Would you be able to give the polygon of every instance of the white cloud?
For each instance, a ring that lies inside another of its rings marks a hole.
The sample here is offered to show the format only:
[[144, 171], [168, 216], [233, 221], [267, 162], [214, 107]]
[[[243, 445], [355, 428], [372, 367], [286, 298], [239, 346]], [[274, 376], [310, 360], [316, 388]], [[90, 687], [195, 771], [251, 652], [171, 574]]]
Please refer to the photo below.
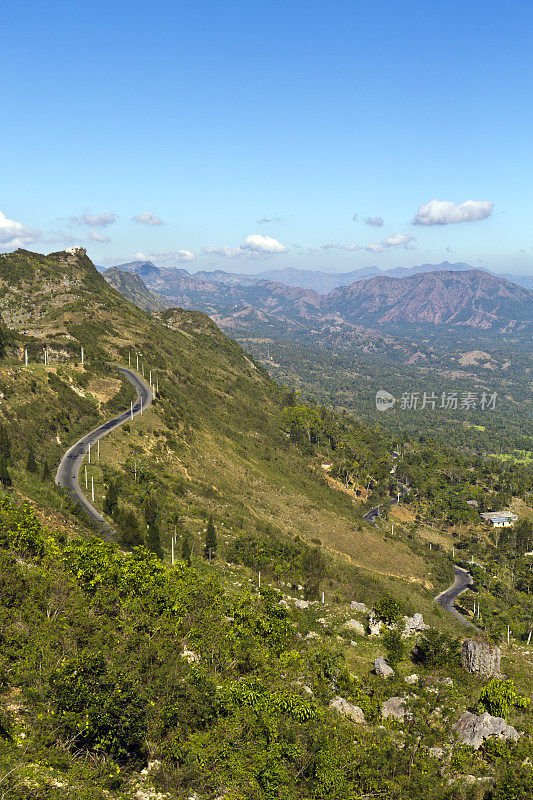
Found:
[[406, 235], [397, 233], [385, 239], [378, 243], [371, 243], [365, 246], [365, 250], [376, 253], [381, 253], [391, 248], [400, 247], [404, 249], [412, 250], [416, 249], [413, 242], [417, 239], [412, 235]]
[[133, 217], [132, 220], [137, 223], [142, 224], [149, 226], [159, 226], [164, 224], [164, 221], [160, 218], [156, 216], [153, 212], [147, 211]]
[[187, 262], [193, 261], [196, 257], [192, 251], [183, 249], [182, 250], [168, 251], [156, 251], [145, 254], [141, 252], [135, 254], [133, 259], [142, 261], [147, 260], [166, 262], [170, 261]]
[[261, 224], [278, 223], [282, 221], [281, 217], [273, 216], [271, 217], [265, 217], [258, 220], [257, 219], [257, 224]]
[[40, 237], [40, 232], [32, 230], [27, 226], [19, 222], [9, 219], [0, 210], [0, 248], [4, 250], [14, 249], [25, 246], [35, 241]]
[[384, 219], [381, 217], [368, 217], [364, 219], [364, 220], [367, 225], [377, 227], [383, 227], [384, 223]]
[[456, 204], [450, 201], [441, 201], [434, 199], [428, 203], [420, 206], [413, 220], [413, 224], [422, 225], [427, 226], [476, 221], [489, 217], [494, 207], [494, 203], [490, 201], [475, 201], [469, 200], [460, 204]]
[[274, 255], [287, 252], [288, 248], [273, 237], [267, 236], [260, 234], [252, 234], [245, 237], [244, 241], [238, 247], [232, 248], [227, 246], [219, 247], [207, 246], [202, 249], [203, 254], [229, 258], [256, 258], [261, 259], [268, 258]]
[[353, 252], [351, 251], [357, 251], [361, 249], [359, 245], [354, 243], [350, 244], [329, 243], [322, 245], [320, 249], [324, 250], [337, 249]]
[[93, 214], [86, 209], [81, 217], [71, 217], [70, 222], [77, 224], [83, 224], [92, 227], [105, 227], [115, 222], [118, 218], [118, 214], [111, 212], [105, 212]]
[[99, 243], [107, 243], [111, 241], [112, 240], [108, 237], [95, 231], [90, 231], [88, 236], [91, 241]]

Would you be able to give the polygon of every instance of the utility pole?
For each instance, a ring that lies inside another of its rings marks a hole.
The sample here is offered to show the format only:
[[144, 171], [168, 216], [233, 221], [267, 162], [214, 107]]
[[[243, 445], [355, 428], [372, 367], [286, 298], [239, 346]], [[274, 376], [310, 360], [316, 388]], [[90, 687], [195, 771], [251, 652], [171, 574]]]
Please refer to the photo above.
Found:
[[143, 401], [141, 396], [140, 401], [140, 410], [141, 416], [143, 413]]
[[91, 444], [89, 441], [88, 452], [88, 462], [91, 463]]
[[131, 366], [131, 353], [132, 352], [128, 351], [128, 365]]
[[25, 361], [25, 365], [27, 368], [28, 364], [28, 355], [27, 348], [25, 348], [24, 353]]
[[130, 401], [130, 406], [131, 420], [133, 420], [133, 401]]
[[95, 477], [91, 476], [91, 491], [92, 499], [93, 503], [95, 499], [94, 492], [94, 478]]
[[149, 376], [149, 382], [151, 386], [152, 384], [152, 373], [150, 369]]
[[139, 370], [139, 357], [137, 353], [136, 355], [136, 367], [137, 373]]
[[260, 590], [261, 586], [261, 573], [259, 570], [258, 577], [258, 587]]
[[144, 367], [144, 363], [142, 363], [142, 375], [144, 379], [145, 374]]
[[325, 594], [323, 590], [322, 592], [322, 604], [326, 603], [325, 602]]
[[83, 367], [84, 363], [84, 349], [85, 348], [81, 347], [81, 364]]
[[174, 537], [172, 537], [171, 544], [171, 564], [174, 565]]

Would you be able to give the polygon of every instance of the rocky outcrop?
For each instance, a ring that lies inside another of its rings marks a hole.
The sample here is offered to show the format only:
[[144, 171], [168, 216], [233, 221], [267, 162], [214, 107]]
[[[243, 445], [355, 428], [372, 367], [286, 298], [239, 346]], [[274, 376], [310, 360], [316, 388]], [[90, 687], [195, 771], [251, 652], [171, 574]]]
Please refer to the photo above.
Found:
[[501, 739], [517, 741], [520, 736], [514, 727], [508, 725], [502, 717], [494, 717], [486, 712], [480, 715], [478, 715], [465, 711], [454, 725], [452, 729], [456, 732], [458, 737], [461, 742], [470, 746], [477, 750], [483, 743], [487, 739], [494, 736]]
[[198, 663], [200, 660], [200, 656], [196, 653], [186, 648], [181, 655], [188, 663]]
[[360, 622], [354, 619], [350, 619], [344, 623], [343, 628], [347, 629], [352, 633], [358, 634], [363, 636], [366, 633], [364, 625]]
[[380, 634], [382, 623], [374, 614], [373, 612], [370, 612], [368, 621], [369, 627], [369, 631], [371, 636], [378, 635]]
[[303, 600], [297, 599], [294, 604], [295, 608], [302, 610], [305, 610], [309, 608], [309, 602], [305, 600]]
[[382, 657], [377, 657], [374, 662], [374, 667], [375, 671], [378, 676], [387, 678], [394, 675], [394, 670], [387, 664], [386, 660]]
[[461, 655], [461, 661], [463, 668], [472, 674], [484, 677], [498, 677], [501, 675], [500, 670], [500, 649], [496, 646], [491, 646], [486, 642], [475, 639], [466, 639], [462, 646]]
[[429, 629], [429, 626], [424, 622], [423, 617], [421, 613], [416, 613], [411, 617], [404, 617], [404, 622], [405, 626], [404, 631], [402, 635], [404, 638]]
[[350, 610], [355, 611], [361, 613], [369, 613], [369, 610], [365, 604], [354, 601], [353, 600], [350, 604]]
[[331, 702], [329, 707], [333, 709], [344, 716], [350, 717], [354, 722], [361, 723], [365, 723], [365, 718], [363, 712], [360, 707], [356, 706], [340, 696], [336, 696]]
[[411, 715], [406, 709], [404, 704], [405, 702], [405, 698], [395, 696], [388, 699], [382, 706], [381, 713], [383, 718], [392, 718], [401, 721], [411, 717]]
[[419, 675], [417, 674], [413, 674], [406, 676], [404, 680], [407, 684], [412, 685], [417, 684], [419, 681]]

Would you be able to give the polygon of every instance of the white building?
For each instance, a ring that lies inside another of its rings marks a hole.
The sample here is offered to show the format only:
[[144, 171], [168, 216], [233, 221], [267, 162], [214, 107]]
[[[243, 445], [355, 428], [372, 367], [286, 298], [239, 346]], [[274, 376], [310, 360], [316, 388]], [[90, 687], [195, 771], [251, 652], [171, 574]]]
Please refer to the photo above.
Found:
[[502, 511], [500, 512], [490, 512], [482, 513], [481, 516], [486, 522], [491, 523], [493, 527], [497, 528], [502, 527], [509, 527], [518, 519], [517, 515], [512, 512]]

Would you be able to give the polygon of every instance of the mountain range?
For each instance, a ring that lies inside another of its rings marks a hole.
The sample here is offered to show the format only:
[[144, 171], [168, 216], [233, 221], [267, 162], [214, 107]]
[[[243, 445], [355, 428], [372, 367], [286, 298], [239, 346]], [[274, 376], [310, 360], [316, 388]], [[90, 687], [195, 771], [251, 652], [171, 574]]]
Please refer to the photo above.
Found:
[[[253, 285], [264, 280], [312, 290], [320, 294], [326, 294], [339, 286], [347, 286], [357, 281], [373, 277], [392, 277], [401, 278], [422, 273], [446, 271], [461, 272], [480, 269], [533, 291], [533, 276], [504, 273], [497, 273], [482, 267], [474, 267], [464, 262], [452, 262], [444, 261], [438, 264], [425, 263], [414, 267], [398, 267], [387, 270], [382, 270], [376, 266], [369, 266], [343, 273], [301, 269], [290, 267], [263, 271], [255, 275], [233, 273], [218, 269], [211, 271], [198, 271], [191, 276], [204, 281], [235, 285]], [[182, 269], [158, 267], [151, 261], [134, 261], [117, 265], [121, 271], [132, 272], [148, 281], [157, 275], [164, 276], [164, 281], [171, 282], [173, 273], [183, 276], [191, 274]]]
[[422, 325], [470, 327], [490, 332], [525, 333], [530, 328], [533, 294], [525, 288], [482, 270], [447, 269], [416, 273], [403, 277], [383, 275], [362, 279], [334, 289], [326, 296], [308, 288], [262, 279], [240, 284], [226, 280], [214, 280], [214, 273], [198, 273], [192, 276], [187, 271], [157, 267], [149, 262], [133, 262], [104, 272], [104, 277], [133, 302], [139, 305], [140, 277], [144, 280], [148, 294], [142, 300], [144, 309], [159, 294], [160, 303], [202, 310], [226, 328], [244, 328], [259, 324], [274, 328], [281, 326], [338, 328], [353, 325], [384, 328], [388, 326]]

